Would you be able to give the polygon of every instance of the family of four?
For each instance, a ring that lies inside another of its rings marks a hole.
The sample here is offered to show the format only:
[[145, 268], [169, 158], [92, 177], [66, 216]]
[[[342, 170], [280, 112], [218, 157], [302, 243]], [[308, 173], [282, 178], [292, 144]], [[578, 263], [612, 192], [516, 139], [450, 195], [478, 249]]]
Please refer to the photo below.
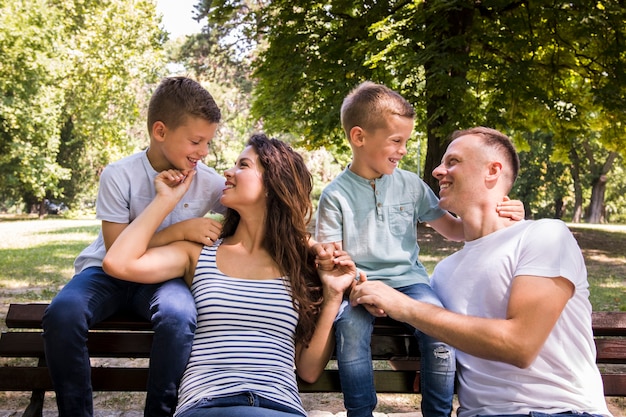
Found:
[[[93, 405], [87, 337], [89, 329], [117, 311], [132, 311], [151, 321], [154, 331], [144, 416], [215, 417], [233, 416], [258, 417], [306, 416], [298, 391], [297, 378], [313, 383], [321, 374], [335, 351], [348, 417], [371, 416], [377, 404], [369, 342], [375, 317], [388, 316], [409, 325], [420, 343], [423, 416], [451, 416], [455, 383], [460, 405], [457, 416], [611, 416], [606, 406], [600, 374], [596, 366], [585, 265], [576, 241], [561, 220], [526, 221], [521, 203], [507, 198], [519, 170], [519, 159], [510, 139], [494, 129], [479, 127], [454, 133], [441, 163], [433, 172], [441, 187], [439, 199], [418, 176], [398, 168], [413, 129], [415, 113], [411, 105], [392, 89], [368, 81], [359, 85], [345, 98], [341, 111], [342, 124], [353, 153], [351, 164], [323, 191], [317, 210], [315, 236], [310, 236], [312, 178], [301, 156], [286, 143], [254, 133], [232, 167], [222, 177], [202, 163], [222, 117], [211, 94], [194, 80], [182, 76], [163, 79], [150, 100], [148, 115], [149, 149], [109, 165], [101, 175], [96, 214], [103, 224], [98, 238], [75, 261], [76, 274], [52, 301], [44, 316], [44, 343], [60, 416], [93, 416]], [[465, 242], [463, 249], [438, 264], [431, 278], [418, 259], [417, 224], [425, 221], [446, 238]], [[223, 222], [205, 215], [209, 212], [223, 214]]]

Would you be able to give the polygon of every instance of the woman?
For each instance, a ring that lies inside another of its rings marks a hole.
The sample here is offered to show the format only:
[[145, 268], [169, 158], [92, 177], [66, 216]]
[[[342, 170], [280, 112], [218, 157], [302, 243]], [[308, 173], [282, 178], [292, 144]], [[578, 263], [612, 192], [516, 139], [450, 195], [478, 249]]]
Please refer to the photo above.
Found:
[[198, 310], [198, 322], [191, 355], [179, 389], [179, 404], [175, 415], [181, 417], [234, 416], [306, 416], [298, 392], [296, 374], [307, 382], [314, 382], [321, 374], [333, 350], [332, 326], [345, 290], [355, 281], [356, 268], [345, 252], [335, 251], [330, 262], [332, 269], [328, 271], [316, 270], [314, 255], [309, 248], [306, 228], [312, 209], [310, 201], [311, 177], [301, 157], [283, 142], [258, 134], [252, 137], [232, 168], [225, 172], [226, 181], [221, 201], [228, 209], [220, 239], [210, 247], [183, 240], [159, 247], [147, 248], [150, 238], [168, 212], [174, 208], [193, 180], [194, 171], [184, 173], [173, 170], [162, 172], [155, 181], [157, 196], [141, 215], [125, 229], [108, 251], [103, 264], [106, 272], [121, 279], [147, 283], [158, 282], [182, 275], [189, 284]]

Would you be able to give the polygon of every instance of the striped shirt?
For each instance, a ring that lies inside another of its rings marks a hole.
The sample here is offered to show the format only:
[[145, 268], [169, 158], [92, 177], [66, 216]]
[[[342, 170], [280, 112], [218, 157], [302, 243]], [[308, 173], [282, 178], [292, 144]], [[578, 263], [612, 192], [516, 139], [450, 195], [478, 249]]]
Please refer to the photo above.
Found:
[[215, 255], [221, 239], [211, 247], [204, 247], [199, 257], [191, 290], [195, 300], [198, 313], [197, 325], [191, 355], [181, 382], [179, 393], [178, 413], [203, 399], [222, 397], [247, 392], [253, 392], [260, 396], [288, 406], [306, 415], [299, 396], [295, 370], [295, 331], [299, 316], [294, 309], [288, 281], [283, 278], [260, 280], [235, 278], [224, 275], [217, 267]]

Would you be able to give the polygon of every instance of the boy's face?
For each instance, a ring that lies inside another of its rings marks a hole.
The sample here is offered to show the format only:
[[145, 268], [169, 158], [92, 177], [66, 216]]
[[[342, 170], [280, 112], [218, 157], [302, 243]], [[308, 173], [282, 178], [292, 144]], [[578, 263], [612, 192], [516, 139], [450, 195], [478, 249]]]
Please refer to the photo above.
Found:
[[350, 169], [362, 178], [373, 179], [392, 174], [399, 162], [407, 153], [406, 144], [413, 130], [414, 120], [410, 118], [393, 115], [388, 117], [386, 125], [373, 130], [367, 130], [357, 127], [353, 128], [351, 140], [354, 154]]
[[173, 130], [169, 128], [161, 122], [156, 122], [153, 127], [153, 131], [151, 145], [148, 154], [151, 163], [157, 172], [166, 169], [171, 169], [186, 170], [195, 169], [197, 163], [205, 158], [208, 153], [208, 148], [215, 134], [218, 127], [218, 123], [212, 123], [200, 117], [196, 117], [188, 116], [183, 124]]

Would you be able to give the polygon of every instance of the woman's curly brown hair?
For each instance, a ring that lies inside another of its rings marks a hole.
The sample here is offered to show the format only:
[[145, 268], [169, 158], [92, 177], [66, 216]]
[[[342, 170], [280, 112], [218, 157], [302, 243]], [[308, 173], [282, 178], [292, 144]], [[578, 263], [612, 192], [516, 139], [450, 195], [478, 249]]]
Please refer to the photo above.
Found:
[[[281, 270], [282, 275], [289, 278], [294, 306], [299, 314], [299, 321], [296, 331], [296, 340], [308, 345], [314, 331], [322, 300], [322, 284], [316, 271], [314, 255], [310, 249], [308, 242], [310, 235], [306, 229], [312, 215], [312, 206], [310, 198], [312, 187], [312, 178], [301, 155], [294, 151], [288, 144], [262, 134], [254, 134], [246, 145], [254, 148], [264, 169], [263, 182], [267, 195], [266, 235], [264, 245]], [[239, 214], [234, 210], [228, 209], [225, 218], [221, 237], [227, 237], [233, 235], [240, 219]]]

